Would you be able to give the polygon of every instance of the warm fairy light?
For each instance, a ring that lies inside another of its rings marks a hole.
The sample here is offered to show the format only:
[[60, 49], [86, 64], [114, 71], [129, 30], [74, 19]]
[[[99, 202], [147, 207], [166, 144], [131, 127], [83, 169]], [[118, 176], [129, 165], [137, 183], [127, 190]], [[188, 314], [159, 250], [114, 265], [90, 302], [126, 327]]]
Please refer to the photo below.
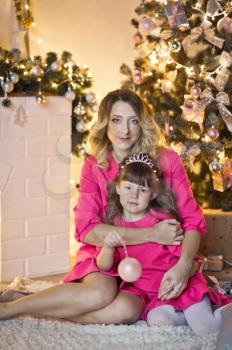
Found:
[[25, 9], [28, 10], [29, 10], [29, 5], [27, 4], [25, 4]]
[[173, 131], [174, 127], [173, 129], [173, 126], [170, 126], [169, 129], [171, 131]]
[[57, 88], [59, 84], [58, 84], [54, 82], [53, 81], [51, 85], [53, 89], [54, 88]]
[[226, 152], [217, 150], [217, 155], [219, 160], [223, 160], [225, 157], [225, 153]]
[[37, 42], [39, 45], [43, 43], [43, 39], [41, 38], [40, 37], [37, 41]]
[[154, 51], [148, 56], [151, 62], [151, 63], [155, 65], [156, 64], [158, 64], [159, 60], [158, 60], [156, 51]]
[[34, 27], [36, 26], [36, 23], [34, 22], [32, 22], [31, 26]]

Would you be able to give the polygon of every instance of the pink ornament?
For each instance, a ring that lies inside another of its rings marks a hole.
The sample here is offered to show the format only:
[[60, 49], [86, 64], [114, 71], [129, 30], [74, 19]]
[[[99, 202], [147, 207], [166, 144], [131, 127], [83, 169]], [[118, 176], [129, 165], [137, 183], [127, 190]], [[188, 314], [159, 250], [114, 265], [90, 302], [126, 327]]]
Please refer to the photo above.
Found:
[[155, 25], [151, 17], [147, 16], [143, 16], [140, 20], [139, 25], [139, 30], [142, 34], [146, 35], [150, 35], [153, 30], [155, 27]]
[[232, 34], [232, 18], [228, 17], [224, 16], [226, 17], [221, 18], [218, 22], [217, 25], [217, 29], [220, 34]]
[[140, 44], [141, 43], [143, 38], [141, 34], [138, 32], [133, 35], [133, 40], [136, 45]]
[[118, 270], [119, 275], [124, 281], [129, 282], [133, 282], [135, 281], [141, 276], [142, 270], [141, 266], [137, 259], [131, 257], [127, 257], [124, 259], [119, 263]]
[[207, 132], [207, 134], [212, 140], [216, 140], [219, 136], [219, 131], [215, 128], [214, 127], [210, 128]]
[[143, 76], [142, 72], [141, 72], [137, 70], [135, 72], [134, 70], [133, 77], [133, 81], [134, 83], [139, 85], [140, 84], [143, 82]]
[[200, 96], [201, 92], [201, 90], [199, 86], [197, 85], [193, 85], [190, 89], [190, 93], [192, 97], [196, 98]]

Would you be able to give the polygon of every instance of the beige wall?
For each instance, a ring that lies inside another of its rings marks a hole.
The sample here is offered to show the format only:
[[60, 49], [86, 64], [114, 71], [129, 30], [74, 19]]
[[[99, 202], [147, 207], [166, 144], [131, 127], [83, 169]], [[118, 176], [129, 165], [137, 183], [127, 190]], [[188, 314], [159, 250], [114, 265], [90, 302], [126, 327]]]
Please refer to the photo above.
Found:
[[[44, 55], [46, 52], [53, 51], [59, 54], [64, 50], [72, 52], [74, 60], [80, 64], [87, 63], [93, 74], [95, 83], [94, 90], [100, 94], [100, 98], [108, 91], [112, 89], [118, 88], [123, 77], [119, 72], [119, 67], [123, 62], [131, 64], [133, 62], [134, 54], [132, 36], [135, 30], [130, 23], [131, 19], [135, 16], [134, 10], [141, 0], [68, 0], [64, 1], [50, 0], [32, 0], [32, 11], [37, 25], [32, 34], [32, 42], [35, 44], [38, 37], [43, 39], [42, 46], [34, 45], [32, 54], [39, 54]], [[14, 16], [12, 19], [12, 13], [11, 0], [1, 0], [0, 25], [0, 45], [9, 49], [11, 46], [12, 32], [14, 25]]]

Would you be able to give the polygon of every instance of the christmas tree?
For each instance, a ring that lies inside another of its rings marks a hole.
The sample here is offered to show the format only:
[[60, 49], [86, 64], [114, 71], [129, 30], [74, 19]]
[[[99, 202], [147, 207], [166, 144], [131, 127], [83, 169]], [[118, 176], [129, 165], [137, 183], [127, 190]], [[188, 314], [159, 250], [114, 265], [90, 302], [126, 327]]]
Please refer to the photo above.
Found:
[[121, 67], [120, 71], [128, 77], [122, 84], [125, 88], [132, 88], [142, 96], [154, 108], [156, 120], [164, 132], [169, 146], [179, 153], [185, 165], [192, 184], [193, 193], [202, 207], [221, 208], [228, 211], [232, 210], [232, 73], [232, 1], [203, 0], [193, 1], [176, 1], [154, 0], [152, 1], [143, 1], [135, 10], [137, 17], [132, 19], [132, 23], [136, 30], [133, 39], [137, 56], [134, 61], [134, 67], [130, 68], [125, 63]]

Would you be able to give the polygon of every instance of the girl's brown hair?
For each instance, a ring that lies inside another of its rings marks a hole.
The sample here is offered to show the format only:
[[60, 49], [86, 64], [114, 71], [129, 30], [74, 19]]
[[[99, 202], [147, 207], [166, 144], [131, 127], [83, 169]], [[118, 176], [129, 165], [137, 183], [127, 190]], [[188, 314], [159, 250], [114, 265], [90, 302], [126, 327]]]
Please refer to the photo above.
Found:
[[164, 180], [160, 172], [157, 162], [153, 160], [153, 167], [152, 167], [145, 163], [141, 162], [133, 162], [122, 166], [120, 171], [115, 180], [108, 184], [108, 195], [106, 213], [106, 222], [112, 225], [113, 219], [117, 216], [122, 216], [123, 210], [120, 200], [119, 196], [116, 190], [116, 186], [120, 184], [121, 181], [126, 181], [150, 188], [153, 192], [157, 194], [156, 198], [151, 201], [149, 207], [146, 209], [154, 209], [165, 214], [169, 215], [174, 218], [179, 219], [178, 211], [176, 205], [175, 193], [171, 189], [166, 187]]
[[137, 94], [131, 90], [125, 89], [120, 89], [108, 93], [103, 99], [100, 104], [98, 112], [98, 118], [88, 137], [88, 147], [89, 153], [93, 155], [97, 161], [98, 164], [106, 168], [108, 166], [107, 159], [107, 155], [110, 150], [112, 150], [112, 146], [110, 141], [107, 136], [107, 128], [110, 117], [111, 110], [114, 103], [121, 101], [128, 103], [131, 106], [138, 117], [140, 122], [141, 134], [139, 138], [130, 153], [138, 152], [149, 153], [153, 159], [157, 159], [158, 155], [165, 144], [165, 140], [157, 124], [156, 124], [154, 115], [148, 104]]

